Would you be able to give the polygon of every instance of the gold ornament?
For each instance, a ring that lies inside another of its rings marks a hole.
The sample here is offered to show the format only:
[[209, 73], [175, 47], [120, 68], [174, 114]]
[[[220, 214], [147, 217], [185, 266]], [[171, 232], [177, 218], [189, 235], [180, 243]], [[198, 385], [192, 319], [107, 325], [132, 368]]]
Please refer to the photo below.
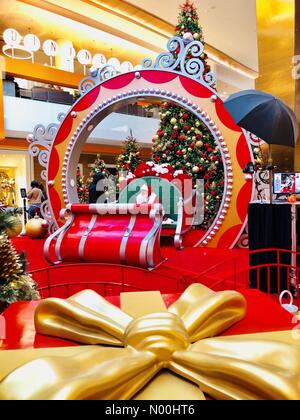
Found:
[[200, 38], [200, 34], [198, 33], [194, 33], [193, 37], [194, 37], [195, 40], [199, 40]]
[[30, 239], [43, 239], [46, 235], [47, 231], [47, 227], [45, 227], [45, 220], [40, 218], [36, 215], [35, 217], [29, 220], [25, 226], [26, 234]]
[[201, 169], [197, 166], [194, 166], [192, 169], [193, 173], [195, 173], [195, 174], [199, 172], [200, 170]]
[[178, 126], [174, 126], [174, 130], [178, 131], [176, 130], [178, 130]]
[[203, 146], [203, 142], [200, 140], [196, 142], [196, 147], [201, 148]]
[[176, 125], [177, 121], [177, 119], [176, 118], [172, 118], [170, 121], [172, 125]]
[[195, 121], [197, 122], [195, 123], [196, 127], [200, 127], [201, 123], [199, 121]]
[[[158, 399], [156, 392], [164, 389], [165, 399], [172, 399], [174, 392], [172, 385], [166, 388], [163, 384], [162, 375], [167, 375], [170, 385], [180, 383], [182, 395], [188, 397], [192, 387], [185, 380], [195, 383], [204, 392], [216, 399], [253, 400], [300, 400], [300, 347], [283, 342], [259, 338], [255, 335], [213, 338], [244, 318], [247, 304], [245, 298], [237, 292], [229, 291], [216, 293], [200, 284], [194, 284], [188, 288], [176, 302], [167, 310], [159, 304], [159, 312], [146, 314], [133, 318], [92, 291], [84, 291], [66, 300], [58, 299], [46, 299], [38, 305], [35, 316], [36, 330], [40, 333], [92, 345], [87, 347], [56, 349], [42, 349], [40, 358], [34, 354], [40, 350], [32, 350], [27, 356], [21, 352], [0, 351], [0, 368], [7, 374], [0, 376], [0, 400], [121, 400], [147, 397], [154, 400]], [[198, 390], [197, 399], [204, 399], [203, 394]], [[142, 303], [137, 297], [134, 306]], [[97, 347], [98, 344], [115, 347]], [[148, 297], [153, 300], [153, 293]]]
[[126, 181], [126, 178], [122, 176], [118, 178], [120, 179], [118, 180], [120, 184], [121, 183], [123, 182]]

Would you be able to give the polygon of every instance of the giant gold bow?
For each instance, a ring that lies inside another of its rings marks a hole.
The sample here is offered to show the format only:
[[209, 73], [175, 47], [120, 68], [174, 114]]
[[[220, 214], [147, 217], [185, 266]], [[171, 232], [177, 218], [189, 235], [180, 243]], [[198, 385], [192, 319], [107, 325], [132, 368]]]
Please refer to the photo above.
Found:
[[[300, 399], [300, 347], [274, 341], [261, 341], [240, 336], [223, 339], [212, 338], [244, 318], [246, 310], [246, 299], [237, 292], [228, 291], [216, 293], [199, 284], [194, 284], [187, 289], [180, 298], [165, 312], [155, 313], [134, 319], [92, 291], [84, 291], [66, 300], [56, 299], [48, 299], [41, 302], [36, 311], [36, 329], [40, 333], [68, 339], [91, 346], [81, 347], [74, 357], [57, 356], [36, 358], [9, 373], [0, 383], [0, 399], [45, 399], [50, 400], [65, 399], [132, 399], [164, 369], [171, 371], [175, 382], [178, 375], [199, 386], [200, 390], [217, 399]], [[182, 399], [188, 399], [189, 395], [182, 395]]]

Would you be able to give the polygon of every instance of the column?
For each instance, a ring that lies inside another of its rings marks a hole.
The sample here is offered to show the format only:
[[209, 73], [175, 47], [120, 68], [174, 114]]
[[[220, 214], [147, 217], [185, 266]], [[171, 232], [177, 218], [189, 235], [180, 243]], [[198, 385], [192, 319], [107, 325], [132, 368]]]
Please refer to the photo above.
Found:
[[[257, 0], [257, 19], [258, 39], [259, 61], [259, 76], [256, 82], [256, 89], [268, 92], [278, 97], [295, 111], [296, 89], [296, 84], [293, 75], [293, 60], [295, 53], [295, 0]], [[291, 148], [289, 150], [280, 146], [272, 146], [273, 161], [280, 166], [280, 170], [294, 170], [294, 155], [295, 151]]]

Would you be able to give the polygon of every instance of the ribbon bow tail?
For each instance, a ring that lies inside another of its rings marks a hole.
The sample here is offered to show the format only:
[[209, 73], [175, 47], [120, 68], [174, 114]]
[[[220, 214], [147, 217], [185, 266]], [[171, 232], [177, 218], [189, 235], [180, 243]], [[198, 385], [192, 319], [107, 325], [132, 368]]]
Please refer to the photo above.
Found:
[[245, 299], [240, 293], [233, 291], [229, 291], [215, 292], [201, 284], [190, 285], [177, 301], [169, 307], [169, 311], [175, 314], [181, 318], [189, 335], [190, 339], [192, 343], [203, 339], [213, 337], [220, 334], [244, 318], [246, 313], [247, 303]]
[[170, 364], [170, 369], [176, 373], [181, 375], [197, 384], [201, 390], [216, 399], [253, 400], [300, 400], [300, 348], [276, 341], [259, 341], [238, 337], [228, 338], [220, 338], [203, 340], [191, 346], [190, 350], [185, 352], [177, 352], [173, 354], [173, 358]]
[[71, 358], [62, 356], [56, 357], [45, 357], [29, 362], [12, 372], [0, 382], [0, 400], [91, 400], [130, 399], [140, 391], [152, 378], [159, 371], [160, 367], [156, 362], [155, 356], [145, 352], [138, 352], [132, 349], [102, 348], [90, 346], [85, 348], [80, 348], [77, 355]]
[[101, 344], [115, 346], [123, 346], [123, 338], [127, 327], [132, 320], [132, 318], [115, 306], [111, 304], [95, 292], [91, 290], [85, 290], [65, 300], [52, 298], [41, 301], [36, 310], [35, 319], [36, 331], [41, 334], [53, 336], [74, 341], [79, 343], [92, 345]]

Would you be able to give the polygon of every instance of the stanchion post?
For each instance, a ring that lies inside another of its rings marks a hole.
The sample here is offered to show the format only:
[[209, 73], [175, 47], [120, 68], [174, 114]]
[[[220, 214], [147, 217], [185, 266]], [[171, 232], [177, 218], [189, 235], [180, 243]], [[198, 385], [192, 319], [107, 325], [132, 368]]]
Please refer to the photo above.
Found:
[[27, 209], [26, 202], [26, 198], [23, 198], [23, 210], [24, 226], [25, 226], [27, 222]]

